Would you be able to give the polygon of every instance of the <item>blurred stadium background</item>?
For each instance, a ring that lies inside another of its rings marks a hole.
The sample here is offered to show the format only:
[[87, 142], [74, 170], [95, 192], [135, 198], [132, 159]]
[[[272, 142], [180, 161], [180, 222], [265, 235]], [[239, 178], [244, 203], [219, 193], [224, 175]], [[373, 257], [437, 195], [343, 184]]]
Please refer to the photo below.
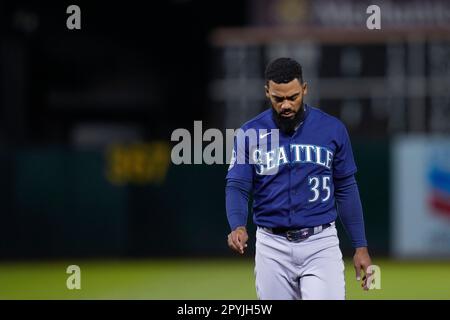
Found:
[[[351, 262], [352, 250], [345, 231], [338, 225], [345, 260], [348, 299], [450, 299], [450, 3], [446, 1], [269, 0], [227, 1], [172, 0], [147, 3], [136, 2], [77, 1], [81, 9], [81, 30], [66, 29], [68, 2], [0, 1], [0, 244], [0, 299], [255, 299], [253, 271], [253, 236], [245, 258], [234, 256], [225, 245], [229, 230], [224, 207], [224, 181], [227, 165], [173, 165], [170, 160], [171, 134], [175, 128], [185, 128], [192, 132], [194, 120], [203, 120], [203, 128], [237, 128], [245, 121], [268, 107], [263, 94], [263, 73], [265, 64], [277, 56], [289, 56], [301, 61], [310, 90], [306, 101], [340, 118], [349, 128], [359, 172], [357, 176], [365, 214], [366, 230], [372, 259], [381, 269], [381, 290], [362, 291], [356, 282]], [[70, 265], [80, 265], [82, 290], [66, 289], [66, 268]], [[372, 3], [381, 6], [381, 30], [366, 29], [367, 7]]]

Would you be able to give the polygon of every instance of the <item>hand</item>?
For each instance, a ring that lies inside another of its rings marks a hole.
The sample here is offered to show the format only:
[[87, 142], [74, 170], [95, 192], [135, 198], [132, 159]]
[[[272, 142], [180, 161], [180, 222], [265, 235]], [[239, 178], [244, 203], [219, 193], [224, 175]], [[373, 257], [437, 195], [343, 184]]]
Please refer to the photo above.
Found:
[[353, 258], [353, 260], [356, 273], [356, 280], [359, 281], [361, 280], [361, 268], [364, 272], [364, 276], [363, 276], [361, 285], [364, 290], [369, 290], [370, 283], [367, 283], [368, 277], [369, 277], [373, 274], [368, 274], [367, 271], [368, 267], [372, 264], [371, 259], [368, 252], [367, 247], [359, 247], [358, 249], [357, 247]]
[[238, 227], [228, 235], [228, 246], [233, 250], [243, 255], [244, 251], [244, 250], [247, 246], [246, 242], [248, 241], [248, 235], [245, 227]]

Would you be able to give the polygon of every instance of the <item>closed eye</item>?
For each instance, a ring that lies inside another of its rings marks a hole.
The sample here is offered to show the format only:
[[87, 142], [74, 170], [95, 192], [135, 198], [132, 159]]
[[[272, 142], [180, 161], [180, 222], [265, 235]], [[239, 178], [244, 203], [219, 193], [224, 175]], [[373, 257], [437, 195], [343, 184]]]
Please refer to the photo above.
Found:
[[285, 99], [283, 97], [273, 96], [272, 96], [275, 102], [279, 103], [283, 101]]
[[284, 99], [286, 99], [290, 101], [295, 101], [299, 96], [299, 94], [297, 93], [289, 97], [281, 97], [273, 95], [272, 96], [272, 97], [276, 103], [280, 103], [284, 101]]

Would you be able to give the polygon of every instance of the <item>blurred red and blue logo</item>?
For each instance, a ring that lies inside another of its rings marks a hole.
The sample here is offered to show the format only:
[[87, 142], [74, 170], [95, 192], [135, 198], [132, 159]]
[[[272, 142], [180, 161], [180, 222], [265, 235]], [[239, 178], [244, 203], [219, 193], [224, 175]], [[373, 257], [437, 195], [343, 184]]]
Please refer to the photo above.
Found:
[[435, 213], [446, 217], [450, 219], [450, 168], [448, 167], [448, 163], [437, 162], [433, 161], [433, 163], [428, 173], [428, 180], [430, 184], [430, 193], [428, 198], [429, 204]]

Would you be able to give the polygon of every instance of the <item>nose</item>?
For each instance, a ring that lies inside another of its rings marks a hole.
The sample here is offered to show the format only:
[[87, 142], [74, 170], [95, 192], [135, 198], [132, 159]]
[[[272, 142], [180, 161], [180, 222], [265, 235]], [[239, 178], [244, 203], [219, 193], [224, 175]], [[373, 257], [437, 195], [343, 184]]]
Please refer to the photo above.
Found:
[[282, 111], [291, 109], [291, 105], [287, 99], [286, 99], [282, 102], [281, 109]]

